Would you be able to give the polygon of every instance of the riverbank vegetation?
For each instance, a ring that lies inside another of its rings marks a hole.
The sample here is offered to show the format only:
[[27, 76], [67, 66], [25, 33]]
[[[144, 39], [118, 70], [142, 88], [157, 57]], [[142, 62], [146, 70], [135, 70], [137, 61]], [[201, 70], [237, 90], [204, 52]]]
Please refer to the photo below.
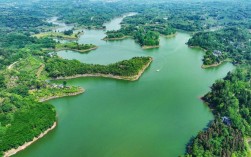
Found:
[[[228, 74], [224, 79], [216, 82], [212, 87], [212, 91], [203, 97], [203, 100], [208, 103], [210, 108], [212, 108], [215, 115], [221, 117], [215, 122], [209, 126], [206, 131], [201, 132], [192, 142], [188, 147], [188, 154], [195, 156], [247, 156], [248, 150], [243, 138], [250, 135], [250, 123], [249, 114], [251, 98], [250, 76], [250, 43], [249, 45], [250, 36], [249, 32], [244, 29], [229, 28], [224, 30], [213, 32], [197, 33], [188, 43], [189, 45], [201, 47], [208, 50], [204, 58], [204, 64], [213, 64], [221, 62], [224, 58], [228, 57], [232, 59], [234, 63], [243, 65], [234, 72]], [[225, 128], [226, 134], [216, 128]], [[226, 116], [229, 121], [227, 124], [223, 123]], [[219, 54], [219, 51], [225, 51], [225, 54]], [[220, 145], [214, 145], [213, 141], [218, 143]], [[229, 130], [236, 130], [235, 133]], [[222, 58], [223, 55], [227, 56]], [[213, 134], [215, 136], [209, 136]], [[226, 139], [226, 141], [221, 139]]]
[[207, 94], [202, 98], [209, 106], [212, 110], [215, 116], [218, 117], [214, 122], [210, 123], [208, 128], [197, 135], [187, 147], [187, 156], [246, 156], [250, 153], [248, 147], [244, 141], [245, 137], [251, 136], [250, 114], [251, 90], [250, 82], [251, 76], [251, 70], [250, 66], [251, 56], [251, 47], [250, 43], [251, 35], [247, 28], [231, 26], [220, 30], [200, 32], [195, 34], [188, 42], [189, 47], [190, 46], [200, 47], [206, 50], [206, 53], [203, 60], [203, 66], [208, 67], [218, 65], [227, 60], [231, 61], [234, 64], [239, 66], [235, 71], [230, 73], [222, 80], [217, 81], [211, 88], [212, 91]]
[[122, 23], [122, 27], [120, 30], [116, 31], [108, 31], [106, 32], [107, 36], [106, 35], [105, 40], [120, 40], [129, 37], [131, 37], [144, 48], [154, 48], [159, 47], [160, 34], [167, 37], [172, 36], [176, 34], [176, 30], [172, 27], [168, 23], [166, 19], [161, 20], [153, 16], [145, 15], [139, 14], [141, 15], [130, 16], [126, 17]]
[[251, 35], [247, 29], [243, 28], [229, 27], [231, 28], [227, 28], [220, 30], [212, 32], [203, 32], [197, 33], [188, 41], [188, 45], [191, 46], [198, 46], [206, 50], [208, 50], [207, 51], [204, 57], [203, 62], [204, 65], [208, 65], [217, 64], [225, 60], [227, 59], [225, 58], [230, 58], [234, 64], [250, 64], [251, 60], [251, 52], [250, 54], [251, 46], [250, 42], [251, 38]]
[[56, 115], [54, 107], [52, 105], [45, 103], [41, 104], [31, 99], [22, 97], [22, 96], [14, 94], [1, 92], [1, 102], [0, 119], [1, 123], [0, 128], [0, 152], [2, 153], [9, 150], [13, 148], [17, 148], [18, 146], [22, 145], [26, 142], [33, 140], [33, 138], [38, 136], [44, 131], [51, 127], [56, 119], [55, 118]]
[[[75, 61], [69, 61], [58, 58], [56, 54], [52, 52], [56, 49], [69, 49], [82, 51], [97, 48], [93, 45], [83, 45], [72, 42], [64, 43], [59, 43], [53, 40], [51, 36], [35, 37], [33, 32], [39, 32], [42, 30], [36, 24], [32, 25], [24, 20], [23, 27], [27, 27], [27, 29], [4, 26], [0, 28], [0, 43], [1, 47], [0, 52], [0, 156], [4, 155], [4, 152], [23, 145], [27, 142], [31, 141], [52, 126], [56, 120], [56, 112], [54, 107], [48, 103], [40, 103], [54, 98], [77, 95], [84, 92], [84, 88], [67, 86], [65, 81], [61, 84], [54, 84], [47, 81], [55, 72], [48, 71], [48, 67], [56, 67], [62, 63], [66, 63], [66, 65], [70, 67], [73, 72], [80, 70], [92, 72], [106, 72], [125, 76], [136, 74], [143, 64], [145, 65], [149, 58], [138, 58], [127, 61], [121, 61], [120, 64], [113, 64], [108, 67], [99, 65], [98, 68], [93, 68], [97, 65], [89, 65], [79, 62], [76, 64], [81, 66], [79, 67], [70, 65], [71, 63], [75, 64]], [[69, 69], [65, 66], [65, 74], [69, 75]], [[63, 35], [71, 35], [71, 32], [67, 33]], [[15, 18], [16, 22], [22, 22]], [[38, 25], [43, 25], [39, 21]], [[6, 13], [5, 12], [1, 12], [0, 14]], [[53, 63], [49, 61], [56, 61]], [[16, 16], [18, 15], [15, 11]]]
[[60, 97], [77, 95], [84, 92], [83, 88], [66, 86], [66, 83], [60, 84], [59, 85], [48, 82], [49, 77], [64, 76], [68, 76], [86, 72], [90, 74], [93, 73], [109, 73], [121, 76], [130, 76], [136, 74], [142, 66], [149, 62], [150, 58], [148, 57], [144, 57], [134, 58], [128, 61], [121, 61], [120, 63], [112, 64], [108, 66], [84, 64], [74, 60], [65, 60], [51, 54], [48, 50], [56, 48], [57, 43], [49, 38], [37, 38], [31, 37], [21, 34], [7, 34], [4, 38], [0, 40], [2, 47], [2, 65], [0, 72], [0, 136], [0, 142], [1, 146], [0, 150], [1, 154], [8, 150], [22, 145], [26, 142], [30, 141], [35, 137], [39, 135], [53, 125], [56, 119], [56, 115], [54, 107], [50, 104], [46, 103], [39, 103], [39, 101], [44, 101]]
[[57, 43], [55, 47], [56, 52], [57, 51], [64, 50], [70, 50], [80, 52], [87, 52], [92, 50], [97, 49], [97, 46], [92, 44], [80, 44], [76, 42], [68, 42], [66, 43]]
[[251, 88], [250, 84], [251, 78], [251, 69], [250, 65], [238, 68], [234, 72], [230, 72], [223, 80], [216, 81], [211, 88], [213, 90], [207, 94], [202, 98], [209, 106], [212, 110], [214, 114], [217, 118], [213, 122], [209, 124], [207, 130], [200, 132], [197, 136], [188, 146], [188, 154], [194, 156], [247, 156], [249, 150], [245, 144], [244, 137], [251, 137], [251, 121], [250, 116], [251, 110], [250, 106], [251, 98]]
[[190, 154], [186, 156], [199, 156], [203, 157], [222, 156], [247, 156], [246, 147], [244, 143], [243, 134], [236, 128], [226, 125], [222, 122], [221, 118], [217, 117], [214, 121], [210, 123], [210, 127], [206, 130], [199, 133], [199, 135], [191, 142], [193, 143], [189, 145], [187, 149], [188, 154]]
[[242, 133], [247, 135], [251, 135], [251, 126], [249, 125], [251, 121], [249, 113], [250, 113], [251, 109], [251, 108], [249, 108], [251, 100], [251, 89], [250, 85], [251, 75], [251, 69], [250, 67], [246, 67], [244, 68], [239, 68], [233, 72], [228, 74], [224, 79], [225, 80], [220, 80], [218, 81], [211, 87], [212, 91], [204, 96], [203, 100], [207, 102], [212, 109], [214, 109], [214, 113], [229, 117], [231, 120], [231, 126], [239, 129]]
[[78, 87], [67, 86], [62, 84], [60, 85], [55, 84], [51, 84], [44, 88], [34, 90], [30, 90], [29, 93], [29, 94], [33, 96], [37, 101], [42, 102], [53, 99], [63, 97], [77, 95], [82, 93], [85, 91], [82, 88]]
[[43, 32], [38, 34], [32, 35], [35, 37], [39, 38], [43, 38], [47, 37], [49, 38], [64, 39], [73, 40], [78, 39], [78, 37], [80, 33], [81, 32], [70, 34], [66, 34], [63, 32]]
[[[55, 95], [59, 96], [73, 92], [80, 91], [77, 87], [62, 87], [60, 91], [57, 87], [52, 89], [51, 84], [46, 81], [47, 78], [43, 69], [44, 62], [41, 58], [31, 54], [30, 52], [36, 52], [35, 50], [31, 51], [27, 48], [28, 44], [27, 47], [22, 51], [28, 53], [26, 57], [16, 61], [17, 62], [0, 71], [0, 85], [0, 131], [0, 150], [1, 154], [13, 148], [20, 146], [38, 136], [53, 125], [56, 119], [56, 113], [54, 108], [51, 104], [45, 103], [39, 103], [38, 100], [39, 98], [43, 99], [54, 94]], [[32, 93], [31, 91], [37, 91]]]
[[216, 81], [211, 88], [211, 92], [208, 93], [202, 98], [212, 110], [216, 118], [213, 122], [209, 123], [208, 128], [201, 132], [188, 144], [186, 156], [248, 156], [250, 150], [244, 139], [251, 136], [250, 114], [251, 90], [250, 82], [251, 76], [251, 52], [251, 47], [250, 43], [251, 35], [247, 27], [233, 26], [232, 25], [222, 29], [214, 31], [206, 31], [197, 33], [188, 41], [188, 45], [194, 47], [200, 47], [207, 51], [203, 60], [203, 66], [208, 67], [216, 66], [227, 60], [238, 66], [235, 71], [229, 73], [224, 79]]
[[138, 42], [143, 48], [146, 47], [154, 47], [159, 46], [159, 33], [151, 31], [145, 32], [145, 31], [141, 29], [142, 30], [140, 30], [136, 33], [135, 33], [134, 37], [137, 43]]
[[106, 40], [119, 40], [124, 39], [128, 37], [131, 37], [144, 48], [145, 47], [150, 47], [148, 48], [154, 47], [158, 47], [159, 45], [159, 38], [160, 34], [158, 32], [154, 31], [148, 30], [142, 27], [138, 28], [135, 28], [131, 26], [129, 27], [123, 28], [117, 31], [108, 31], [106, 34], [108, 35], [103, 39]]
[[[40, 89], [45, 89], [48, 84], [45, 80], [43, 69], [43, 57], [47, 57], [41, 49], [48, 48], [53, 48], [55, 44], [52, 39], [46, 38], [39, 39], [31, 37], [26, 34], [16, 32], [8, 33], [8, 34], [1, 32], [0, 43], [1, 47], [0, 54], [1, 58], [0, 75], [0, 146], [0, 154], [10, 149], [15, 148], [31, 140], [49, 128], [54, 123], [56, 114], [53, 106], [47, 103], [43, 104], [37, 102], [32, 95], [29, 94], [29, 90]], [[66, 92], [65, 90], [60, 93]]]

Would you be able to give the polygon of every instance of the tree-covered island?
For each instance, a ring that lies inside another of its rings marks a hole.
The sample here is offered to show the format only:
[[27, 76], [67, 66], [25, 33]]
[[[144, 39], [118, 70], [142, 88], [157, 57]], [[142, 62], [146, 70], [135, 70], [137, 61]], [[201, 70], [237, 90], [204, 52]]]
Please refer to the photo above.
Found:
[[138, 14], [134, 16], [130, 16], [126, 17], [122, 23], [122, 27], [120, 30], [116, 31], [108, 31], [106, 32], [107, 36], [103, 39], [106, 40], [121, 40], [130, 37], [134, 39], [143, 49], [157, 48], [159, 45], [160, 35], [164, 36], [165, 37], [171, 37], [175, 36], [176, 32], [176, 28], [175, 30], [168, 22], [167, 19], [161, 19], [161, 17], [152, 15], [153, 14]]

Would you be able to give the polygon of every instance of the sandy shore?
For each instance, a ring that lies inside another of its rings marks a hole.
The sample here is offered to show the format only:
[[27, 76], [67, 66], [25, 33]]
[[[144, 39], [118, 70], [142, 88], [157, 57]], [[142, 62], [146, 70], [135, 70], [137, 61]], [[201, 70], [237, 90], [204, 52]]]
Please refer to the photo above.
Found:
[[217, 63], [209, 65], [204, 65], [204, 64], [200, 67], [204, 69], [205, 69], [213, 67], [216, 67], [222, 64], [222, 62], [218, 63]]
[[32, 141], [24, 143], [23, 145], [18, 147], [19, 148], [13, 149], [12, 149], [4, 153], [4, 157], [8, 157], [13, 155], [20, 151], [24, 150], [26, 148], [38, 140], [44, 136], [49, 132], [55, 128], [57, 124], [55, 121], [54, 124], [48, 129], [42, 133], [37, 137], [35, 137]]
[[73, 93], [69, 93], [61, 95], [48, 97], [44, 98], [42, 98], [38, 101], [40, 102], [44, 102], [50, 100], [64, 97], [73, 96], [81, 94], [85, 92], [85, 89], [81, 88], [80, 91]]
[[135, 81], [138, 80], [143, 73], [150, 65], [153, 59], [151, 58], [149, 62], [139, 71], [137, 75], [131, 76], [118, 76], [110, 74], [99, 74], [101, 73], [93, 74], [82, 74], [71, 76], [65, 77], [61, 77], [55, 78], [52, 80], [63, 80], [76, 78], [85, 77], [98, 77], [111, 78], [123, 80]]
[[157, 45], [155, 46], [142, 46], [142, 49], [147, 50], [145, 49], [150, 49], [159, 48], [161, 46]]

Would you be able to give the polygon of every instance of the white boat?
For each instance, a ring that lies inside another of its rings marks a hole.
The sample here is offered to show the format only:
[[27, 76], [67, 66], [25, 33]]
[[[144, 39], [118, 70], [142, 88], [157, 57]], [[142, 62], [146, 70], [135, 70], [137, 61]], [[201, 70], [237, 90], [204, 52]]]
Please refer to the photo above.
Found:
[[155, 71], [159, 72], [161, 70], [158, 69]]

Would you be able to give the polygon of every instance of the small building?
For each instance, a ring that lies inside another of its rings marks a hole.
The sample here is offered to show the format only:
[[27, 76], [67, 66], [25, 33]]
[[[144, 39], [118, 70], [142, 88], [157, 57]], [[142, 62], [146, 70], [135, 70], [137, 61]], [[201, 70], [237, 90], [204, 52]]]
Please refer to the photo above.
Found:
[[51, 85], [53, 88], [57, 88], [57, 84], [53, 84]]
[[222, 55], [222, 52], [218, 50], [214, 50], [213, 53], [213, 55], [217, 57]]
[[49, 57], [53, 57], [57, 55], [56, 52], [52, 52], [48, 53], [48, 55]]
[[222, 116], [222, 122], [227, 125], [231, 125], [231, 119], [228, 117], [224, 116], [223, 118]]
[[64, 88], [64, 86], [65, 85], [62, 84], [58, 85], [58, 88]]

